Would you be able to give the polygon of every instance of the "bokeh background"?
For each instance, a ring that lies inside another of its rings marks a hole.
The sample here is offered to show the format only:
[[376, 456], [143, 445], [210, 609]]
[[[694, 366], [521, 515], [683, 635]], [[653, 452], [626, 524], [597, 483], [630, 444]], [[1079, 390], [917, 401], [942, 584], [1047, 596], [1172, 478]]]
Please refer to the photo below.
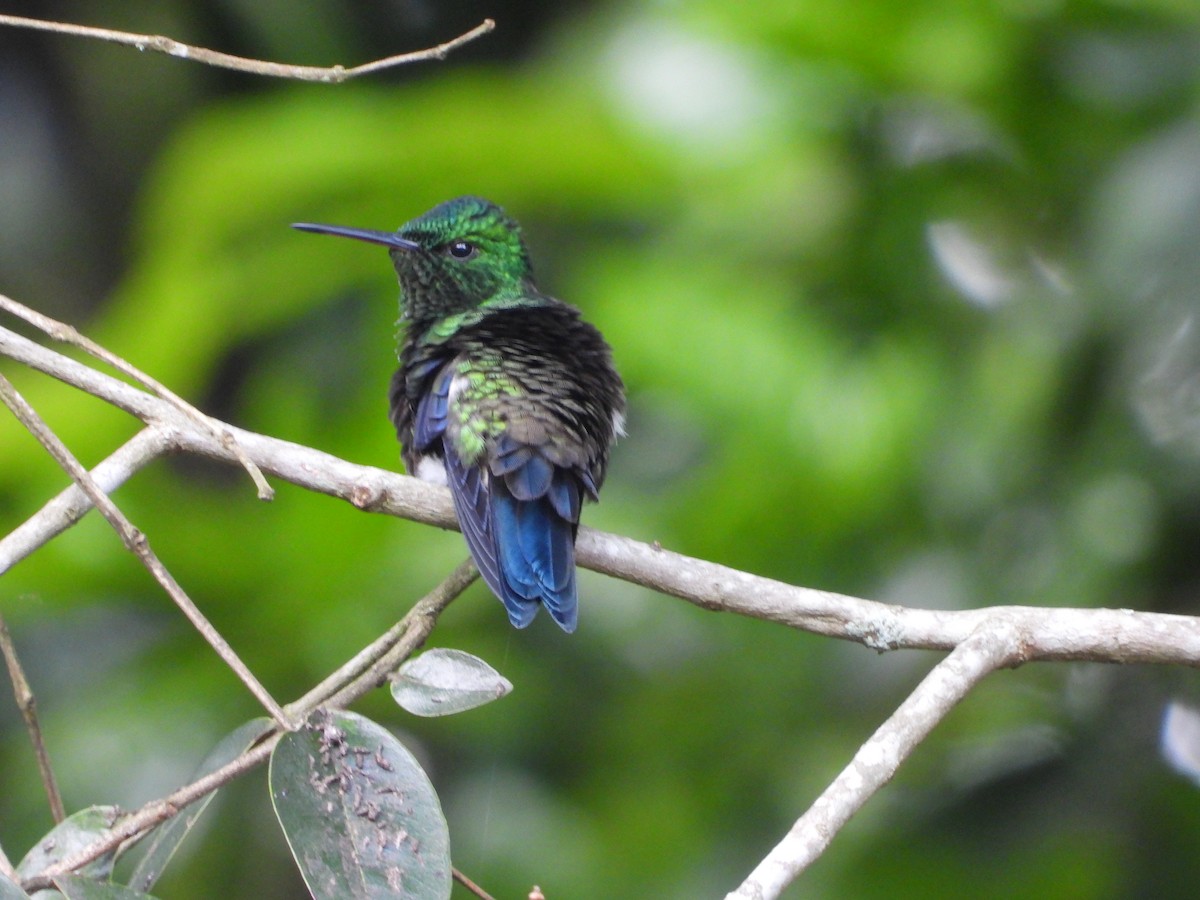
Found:
[[[1192, 0], [517, 2], [166, 0], [153, 4], [59, 1], [5, 10], [175, 37], [230, 52], [297, 63], [347, 65], [440, 42], [492, 16], [498, 31], [449, 58], [335, 87], [271, 81], [87, 40], [0, 29], [0, 292], [74, 324], [215, 415], [365, 464], [400, 466], [384, 397], [394, 358], [396, 287], [383, 251], [291, 232], [296, 219], [391, 229], [437, 202], [469, 191], [496, 199], [524, 224], [542, 286], [582, 307], [610, 340], [630, 391], [631, 423], [590, 524], [782, 580], [902, 604], [954, 608], [1010, 603], [1200, 612], [1200, 10]], [[564, 637], [545, 617], [518, 633], [480, 585], [449, 608], [431, 642], [480, 654], [516, 683], [504, 701], [446, 720], [414, 721], [378, 692], [356, 708], [399, 731], [426, 763], [449, 817], [456, 864], [502, 899], [540, 883], [549, 897], [718, 897], [737, 884], [938, 657], [913, 651], [887, 654], [691, 607], [587, 572], [579, 633]], [[992, 676], [945, 722], [789, 893], [789, 897], [1193, 897], [1200, 880], [1200, 791], [1165, 762], [1158, 743], [1165, 703], [1200, 703], [1194, 670], [1034, 665]], [[155, 463], [115, 495], [170, 568], [278, 698], [294, 698], [379, 633], [465, 555], [458, 535], [375, 515], [280, 483], [274, 503], [259, 503], [241, 471], [183, 458]], [[68, 806], [138, 804], [178, 786], [215, 740], [258, 710], [99, 518], [93, 515], [0, 580], [0, 601], [29, 669]], [[171, 899], [304, 897], [258, 771], [225, 791], [156, 892]], [[15, 862], [51, 824], [15, 705], [0, 701], [0, 843]], [[2, 367], [84, 461], [95, 464], [137, 428], [127, 417], [1, 359]], [[12, 529], [66, 483], [17, 423], [0, 419], [0, 528]]]

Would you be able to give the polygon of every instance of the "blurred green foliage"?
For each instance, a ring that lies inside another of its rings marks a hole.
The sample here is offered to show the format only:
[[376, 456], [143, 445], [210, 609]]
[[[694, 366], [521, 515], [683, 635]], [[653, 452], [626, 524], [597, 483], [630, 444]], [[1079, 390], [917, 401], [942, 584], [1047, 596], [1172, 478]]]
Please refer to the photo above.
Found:
[[[0, 289], [54, 312], [66, 300], [41, 296], [73, 271], [120, 274], [85, 324], [90, 335], [219, 417], [370, 465], [399, 466], [384, 397], [393, 357], [396, 290], [385, 255], [347, 242], [316, 242], [285, 227], [298, 219], [389, 229], [448, 197], [475, 192], [500, 202], [525, 225], [542, 286], [580, 306], [607, 335], [630, 390], [631, 423], [589, 524], [795, 583], [912, 605], [954, 608], [1010, 603], [1198, 611], [1200, 175], [1200, 15], [1192, 3], [1029, 0], [697, 3], [521, 5], [481, 11], [529, 25], [487, 63], [485, 41], [444, 63], [337, 87], [235, 82], [113, 48], [63, 47], [92, 131], [151, 164], [112, 174], [137, 189], [117, 261], [97, 258], [108, 230], [71, 234], [71, 266]], [[510, 698], [449, 720], [413, 721], [379, 692], [359, 706], [415, 747], [444, 800], [456, 864], [499, 897], [540, 884], [549, 896], [718, 897], [738, 883], [936, 659], [929, 653], [887, 655], [700, 610], [585, 573], [580, 631], [568, 639], [545, 621], [513, 633], [496, 601], [476, 586], [446, 613], [433, 641], [484, 656], [516, 685]], [[1047, 664], [992, 677], [951, 716], [788, 895], [812, 897], [1188, 897], [1200, 881], [1200, 794], [1160, 759], [1157, 728], [1166, 699], [1198, 695], [1193, 673]], [[174, 458], [144, 471], [115, 495], [177, 577], [278, 698], [295, 697], [385, 628], [464, 556], [459, 536], [378, 516], [279, 483], [276, 501], [260, 505], [240, 471]], [[4, 576], [0, 599], [29, 667], [69, 806], [141, 803], [177, 785], [218, 738], [257, 710], [102, 523], [91, 517]], [[203, 835], [158, 887], [162, 897], [300, 897], [302, 888], [272, 821], [262, 774], [224, 792]], [[251, 2], [219, 4], [243, 52], [293, 59], [296, 46], [356, 63], [370, 44], [350, 33], [355, 8], [330, 2], [267, 17]], [[3, 368], [85, 462], [96, 463], [136, 430], [125, 416], [4, 361]], [[14, 859], [50, 825], [18, 716], [0, 703], [0, 842]], [[66, 482], [11, 420], [0, 429], [0, 513], [13, 528]], [[199, 2], [152, 24], [120, 18], [108, 24], [187, 37], [186, 24], [214, 12]], [[162, 139], [133, 140], [155, 115], [170, 120]]]

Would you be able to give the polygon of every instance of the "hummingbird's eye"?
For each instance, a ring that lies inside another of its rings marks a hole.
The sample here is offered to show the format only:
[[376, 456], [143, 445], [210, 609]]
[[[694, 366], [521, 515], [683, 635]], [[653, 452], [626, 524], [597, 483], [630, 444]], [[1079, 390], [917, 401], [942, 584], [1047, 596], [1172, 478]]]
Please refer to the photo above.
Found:
[[474, 256], [477, 252], [477, 248], [472, 244], [463, 240], [459, 240], [448, 243], [445, 248], [449, 255], [459, 260], [465, 260]]

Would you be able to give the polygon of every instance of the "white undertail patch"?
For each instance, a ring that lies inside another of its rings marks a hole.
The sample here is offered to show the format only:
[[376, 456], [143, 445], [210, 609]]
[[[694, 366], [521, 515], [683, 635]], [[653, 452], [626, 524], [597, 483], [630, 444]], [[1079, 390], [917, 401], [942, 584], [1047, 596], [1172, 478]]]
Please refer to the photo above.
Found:
[[448, 487], [447, 471], [441, 458], [429, 455], [418, 458], [415, 474], [417, 478], [423, 481]]

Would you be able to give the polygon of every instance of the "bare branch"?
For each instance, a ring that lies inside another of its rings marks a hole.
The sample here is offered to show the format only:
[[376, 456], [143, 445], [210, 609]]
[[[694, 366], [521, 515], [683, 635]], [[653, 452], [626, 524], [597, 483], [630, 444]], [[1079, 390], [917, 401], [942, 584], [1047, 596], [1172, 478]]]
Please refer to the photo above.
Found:
[[0, 374], [0, 399], [39, 441], [47, 451], [81, 489], [118, 534], [127, 548], [134, 553], [197, 629], [280, 725], [286, 728], [291, 725], [280, 707], [193, 602], [151, 549], [145, 535], [133, 525], [98, 486], [87, 471], [5, 377]]
[[440, 612], [479, 576], [473, 561], [469, 559], [462, 563], [433, 591], [416, 604], [405, 619], [412, 619], [394, 644], [357, 678], [330, 698], [327, 705], [336, 708], [344, 708], [366, 693], [383, 684], [396, 668], [423, 644], [430, 634]]
[[173, 422], [183, 418], [173, 411], [165, 409], [164, 404], [145, 392], [36, 343], [0, 325], [0, 354], [93, 395], [150, 424], [157, 423], [166, 413], [166, 421]]
[[94, 357], [103, 361], [156, 395], [169, 402], [202, 427], [209, 430], [228, 447], [256, 485], [259, 499], [271, 500], [275, 493], [258, 468], [246, 455], [223, 424], [203, 413], [157, 381], [144, 373], [125, 360], [90, 340], [71, 326], [48, 317], [0, 294], [0, 308], [29, 323], [56, 340], [78, 347]]
[[35, 696], [28, 682], [6, 623], [0, 614], [0, 652], [4, 657], [13, 686], [15, 698], [29, 733], [53, 818], [56, 824], [63, 821], [65, 814], [63, 803], [37, 717]]
[[996, 623], [986, 622], [940, 662], [858, 751], [848, 765], [790, 830], [786, 837], [761, 861], [737, 890], [727, 895], [726, 900], [773, 900], [826, 849], [831, 840], [867, 800], [890, 781], [901, 764], [969, 691], [993, 670], [1020, 661], [1020, 632], [1000, 618]]
[[[92, 506], [87, 494], [76, 484], [72, 484], [49, 502], [35, 515], [0, 540], [0, 575], [44, 544], [76, 523]], [[110, 494], [127, 481], [132, 475], [170, 448], [162, 431], [148, 426], [90, 471], [93, 479], [104, 494]]]
[[[792, 585], [678, 554], [651, 544], [582, 527], [577, 544], [577, 559], [582, 566], [689, 601], [703, 609], [737, 613], [832, 637], [854, 641], [880, 651], [904, 648], [953, 650], [986, 622], [1005, 621], [1023, 635], [1018, 662], [1037, 660], [1088, 660], [1115, 663], [1180, 664], [1200, 668], [1200, 618], [1129, 610], [1028, 607], [998, 607], [969, 610], [941, 610], [903, 607]], [[266, 472], [300, 486], [346, 500], [361, 509], [393, 515], [445, 528], [457, 528], [447, 489], [376, 468], [357, 465], [307, 447], [227, 426], [248, 455]], [[233, 463], [230, 451], [206, 433], [202, 433], [163, 401], [0, 327], [0, 353], [118, 406], [161, 430], [171, 448]], [[0, 541], [0, 562], [9, 551], [6, 538]]]
[[495, 21], [487, 18], [478, 26], [450, 40], [427, 49], [392, 56], [350, 68], [337, 65], [330, 67], [299, 66], [245, 58], [179, 42], [166, 36], [142, 34], [8, 15], [0, 15], [0, 25], [85, 37], [134, 47], [140, 51], [150, 50], [208, 65], [264, 76], [316, 82], [335, 83], [401, 65], [424, 61], [445, 59], [450, 52], [495, 30]]
[[788, 584], [686, 556], [652, 545], [581, 527], [578, 556], [583, 566], [687, 600], [705, 609], [739, 613], [822, 635], [854, 641], [876, 650], [915, 649], [953, 650], [986, 622], [1006, 620], [1023, 634], [1020, 658], [1014, 662], [1086, 660], [1116, 663], [1160, 663], [1200, 667], [1200, 618], [1120, 609], [1086, 609], [1014, 606], [959, 610], [944, 610], [903, 607]]

